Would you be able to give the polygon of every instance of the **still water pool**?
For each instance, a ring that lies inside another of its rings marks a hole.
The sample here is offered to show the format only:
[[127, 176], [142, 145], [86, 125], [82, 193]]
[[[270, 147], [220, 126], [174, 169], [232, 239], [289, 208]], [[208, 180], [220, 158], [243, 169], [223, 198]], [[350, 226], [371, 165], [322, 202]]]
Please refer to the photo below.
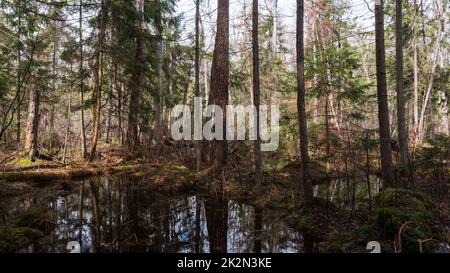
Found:
[[47, 190], [45, 194], [32, 194], [0, 199], [0, 228], [13, 225], [24, 212], [31, 209], [44, 212], [48, 221], [54, 225], [45, 238], [19, 251], [22, 252], [46, 252], [63, 253], [67, 252], [67, 243], [77, 241], [83, 253], [133, 252], [204, 253], [214, 252], [245, 253], [251, 252], [292, 253], [302, 252], [302, 236], [287, 225], [287, 213], [279, 210], [259, 209], [240, 202], [215, 196], [195, 195], [160, 194], [145, 188], [146, 181], [141, 179], [137, 181], [128, 176], [98, 178], [70, 184], [70, 188], [63, 192]]

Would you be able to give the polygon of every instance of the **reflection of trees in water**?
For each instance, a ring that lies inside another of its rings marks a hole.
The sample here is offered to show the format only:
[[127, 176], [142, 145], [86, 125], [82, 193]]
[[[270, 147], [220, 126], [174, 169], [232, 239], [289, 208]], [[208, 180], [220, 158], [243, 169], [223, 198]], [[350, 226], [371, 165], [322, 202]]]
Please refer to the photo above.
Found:
[[209, 244], [211, 253], [227, 253], [228, 250], [227, 245], [228, 217], [228, 201], [222, 197], [212, 195], [204, 201], [205, 210], [208, 232]]
[[7, 224], [13, 224], [16, 217], [30, 207], [46, 211], [56, 227], [52, 234], [51, 240], [46, 240], [45, 248], [40, 249], [44, 252], [66, 252], [66, 244], [70, 241], [79, 241], [84, 252], [223, 252], [296, 252], [298, 248], [299, 235], [287, 228], [280, 211], [264, 210], [230, 200], [213, 196], [165, 196], [145, 189], [145, 181], [137, 181], [125, 176], [120, 177], [96, 178], [80, 183], [70, 194], [63, 197], [56, 197], [54, 192], [23, 197], [12, 200], [1, 200], [1, 218]]
[[254, 236], [255, 234], [254, 251], [256, 253], [261, 253], [262, 249], [262, 244], [261, 237], [263, 225], [263, 209], [260, 207], [255, 207], [255, 227]]
[[300, 237], [298, 233], [288, 228], [280, 211], [275, 211], [267, 209], [258, 208], [248, 205], [238, 203], [230, 200], [229, 205], [228, 234], [228, 248], [229, 252], [238, 253], [247, 253], [254, 252], [259, 253], [298, 252], [299, 248]]

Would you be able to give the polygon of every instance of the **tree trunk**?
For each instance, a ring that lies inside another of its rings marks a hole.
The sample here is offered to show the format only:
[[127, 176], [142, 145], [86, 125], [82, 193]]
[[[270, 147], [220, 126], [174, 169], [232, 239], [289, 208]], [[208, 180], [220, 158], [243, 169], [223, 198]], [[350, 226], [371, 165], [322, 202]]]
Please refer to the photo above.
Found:
[[123, 98], [121, 97], [123, 96], [122, 87], [118, 85], [117, 65], [117, 61], [114, 66], [114, 82], [115, 90], [117, 90], [117, 101], [117, 107], [116, 112], [117, 110], [118, 130], [117, 135], [118, 135], [121, 145], [125, 144], [124, 143], [122, 123], [122, 102]]
[[107, 107], [107, 113], [106, 134], [106, 143], [110, 144], [111, 142], [111, 134], [112, 116], [113, 112], [112, 107], [113, 87], [114, 78], [113, 69], [113, 60], [111, 60], [110, 65], [110, 70], [108, 90]]
[[63, 165], [67, 164], [66, 163], [67, 151], [68, 142], [70, 131], [70, 124], [71, 106], [72, 96], [70, 92], [69, 93], [69, 101], [67, 110], [66, 125], [66, 130], [64, 143], [63, 158]]
[[[229, 85], [229, 0], [218, 0], [217, 31], [215, 41], [215, 45], [213, 57], [213, 65], [211, 73], [211, 91], [213, 94], [214, 103], [220, 107], [223, 111], [223, 132], [226, 133], [226, 106], [228, 105], [229, 93], [228, 87]], [[216, 169], [220, 169], [227, 164], [228, 141], [224, 140], [218, 140], [214, 141], [214, 165]]]
[[395, 24], [396, 32], [396, 82], [397, 104], [397, 111], [398, 133], [399, 138], [400, 152], [401, 164], [405, 167], [409, 165], [408, 133], [408, 130], [406, 120], [405, 106], [404, 85], [404, 77], [403, 73], [404, 69], [403, 58], [403, 20], [402, 0], [396, 0], [396, 20]]
[[[199, 27], [200, 21], [200, 0], [196, 0], [196, 4], [195, 25], [195, 97], [200, 97], [200, 25]], [[201, 146], [201, 141], [197, 140], [196, 142], [195, 140], [196, 156], [196, 168], [198, 172], [201, 168], [202, 157]]]
[[309, 161], [308, 146], [307, 123], [305, 100], [305, 64], [304, 41], [304, 0], [297, 0], [297, 27], [296, 34], [297, 38], [296, 42], [297, 58], [297, 106], [299, 123], [300, 141], [300, 148], [302, 168], [301, 174], [303, 185], [305, 204], [310, 205], [313, 200], [313, 192], [309, 175]]
[[100, 26], [99, 43], [96, 54], [96, 66], [95, 82], [94, 91], [96, 103], [94, 117], [94, 121], [93, 140], [92, 147], [89, 159], [89, 162], [91, 162], [95, 159], [101, 123], [102, 95], [103, 72], [104, 52], [105, 48], [104, 47], [105, 42], [106, 26], [107, 22], [106, 22], [108, 14], [107, 13], [107, 0], [102, 0], [101, 9], [101, 21]]
[[[54, 126], [55, 124], [55, 103], [51, 98], [48, 103], [50, 104], [49, 131], [49, 147], [48, 149], [51, 155], [53, 148], [54, 144], [55, 130]], [[57, 67], [57, 50], [58, 46], [56, 34], [53, 38], [53, 46], [52, 67], [52, 91], [54, 95], [55, 97], [56, 95], [56, 89]]]
[[[156, 114], [155, 127], [155, 132], [156, 140], [157, 144], [161, 144], [162, 138], [162, 112], [163, 92], [162, 88], [163, 88], [163, 50], [162, 27], [162, 14], [159, 9], [156, 19], [157, 39], [158, 39], [156, 48], [157, 70], [158, 79], [157, 80], [157, 94], [155, 97], [155, 110]], [[161, 10], [161, 4], [160, 0], [156, 0], [156, 4]]]
[[[37, 142], [38, 144], [38, 131], [40, 115], [39, 111], [40, 109], [40, 93], [38, 90], [35, 82], [33, 82], [30, 91], [29, 97], [28, 114], [25, 145], [25, 150], [28, 154], [29, 158], [33, 163], [38, 155]], [[31, 79], [34, 81], [36, 79]]]
[[418, 111], [419, 107], [418, 102], [419, 101], [418, 94], [419, 90], [419, 86], [418, 71], [419, 73], [418, 64], [418, 49], [417, 42], [414, 38], [413, 44], [414, 42], [413, 49], [413, 73], [414, 77], [413, 86], [413, 100], [414, 98], [413, 105], [414, 125], [414, 134], [417, 134], [418, 125], [419, 117]]
[[278, 29], [278, 0], [272, 0], [272, 15], [273, 19], [272, 32], [272, 39], [271, 44], [272, 42], [272, 49], [273, 59], [275, 59], [277, 51], [277, 47]]
[[260, 128], [259, 110], [260, 108], [260, 74], [259, 51], [259, 21], [258, 0], [253, 0], [252, 25], [252, 42], [253, 64], [253, 103], [256, 109], [255, 125], [256, 127], [256, 136], [257, 136], [254, 148], [255, 150], [255, 183], [262, 183], [263, 176], [261, 147]]
[[[21, 70], [21, 65], [22, 61], [21, 60], [22, 44], [23, 43], [19, 42], [17, 48], [17, 60], [18, 64], [17, 75], [17, 127], [16, 137], [18, 150], [20, 150], [21, 146], [21, 108], [20, 110], [21, 102], [21, 95], [22, 91], [21, 90], [22, 85]], [[18, 0], [17, 3], [19, 12], [18, 23], [18, 34], [19, 40], [21, 39], [21, 35], [22, 31], [21, 26], [21, 0]]]
[[380, 4], [375, 5], [375, 16], [376, 54], [377, 87], [378, 103], [379, 132], [380, 136], [381, 171], [385, 187], [389, 187], [394, 185], [394, 179], [392, 163], [392, 156], [390, 132], [389, 111], [388, 107], [387, 86], [386, 74], [385, 51], [384, 26], [384, 15], [383, 0], [380, 0]]
[[425, 133], [426, 129], [424, 123], [426, 113], [430, 99], [431, 99], [436, 71], [438, 64], [438, 59], [440, 54], [442, 37], [442, 24], [441, 20], [443, 12], [441, 10], [441, 6], [440, 1], [436, 1], [438, 7], [435, 16], [440, 19], [438, 21], [438, 27], [434, 47], [434, 52], [432, 58], [432, 63], [430, 76], [427, 88], [420, 115], [419, 120], [417, 138], [418, 136], [418, 142], [421, 143], [425, 137]]
[[126, 144], [129, 149], [134, 150], [139, 143], [138, 138], [138, 114], [140, 107], [140, 92], [142, 91], [144, 79], [144, 47], [145, 43], [144, 38], [144, 0], [137, 0], [137, 7], [139, 15], [138, 30], [138, 34], [136, 38], [136, 56], [135, 54], [136, 65], [133, 82], [134, 84], [133, 88], [131, 89], [129, 103], [128, 121], [128, 125], [126, 135]]
[[450, 133], [449, 128], [450, 128], [448, 116], [449, 110], [448, 105], [448, 101], [449, 101], [447, 93], [443, 91], [439, 91], [439, 112], [440, 120], [439, 133], [442, 134], [449, 135]]
[[79, 30], [80, 64], [80, 87], [81, 121], [81, 125], [80, 123], [81, 129], [81, 152], [82, 158], [86, 158], [87, 156], [86, 135], [85, 131], [84, 108], [84, 72], [83, 68], [84, 64], [83, 38], [83, 9], [82, 11], [83, 5], [83, 0], [80, 0], [79, 15]]

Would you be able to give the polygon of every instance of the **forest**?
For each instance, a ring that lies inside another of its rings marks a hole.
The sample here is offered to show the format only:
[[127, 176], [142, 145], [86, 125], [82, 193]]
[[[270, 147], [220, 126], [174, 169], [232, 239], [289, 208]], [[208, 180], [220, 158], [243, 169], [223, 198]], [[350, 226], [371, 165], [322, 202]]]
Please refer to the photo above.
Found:
[[[450, 253], [450, 121], [449, 2], [445, 0], [46, 0], [0, 0], [0, 253], [102, 253], [133, 252], [168, 253], [370, 253], [370, 241], [385, 253]], [[198, 119], [214, 137], [201, 137], [196, 124], [183, 126], [184, 132], [196, 136], [180, 139], [174, 135], [175, 125], [185, 122], [187, 116]], [[246, 126], [246, 113], [254, 138], [247, 138], [239, 123], [231, 126], [238, 131], [238, 140], [224, 137], [229, 121], [240, 120]], [[251, 106], [248, 113], [237, 107], [233, 113], [229, 105]], [[275, 149], [265, 150], [269, 141], [277, 141]], [[185, 109], [183, 117], [174, 114], [175, 109]]]

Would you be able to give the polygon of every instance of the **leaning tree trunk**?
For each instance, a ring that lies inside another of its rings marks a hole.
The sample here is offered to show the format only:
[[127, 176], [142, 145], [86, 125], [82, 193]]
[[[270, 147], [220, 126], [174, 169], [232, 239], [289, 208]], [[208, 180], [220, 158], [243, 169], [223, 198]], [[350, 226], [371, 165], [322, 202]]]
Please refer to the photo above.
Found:
[[397, 113], [398, 131], [400, 150], [400, 154], [401, 162], [402, 166], [408, 166], [409, 164], [408, 134], [408, 130], [406, 120], [405, 106], [404, 85], [404, 78], [403, 71], [404, 73], [403, 50], [403, 29], [402, 0], [396, 0], [396, 20], [395, 24], [396, 32], [396, 82], [397, 104]]
[[305, 64], [304, 41], [304, 0], [297, 0], [297, 34], [296, 32], [297, 39], [296, 41], [297, 53], [297, 106], [299, 123], [300, 141], [300, 148], [302, 168], [301, 175], [303, 184], [305, 204], [310, 205], [313, 199], [313, 193], [311, 183], [309, 176], [309, 161], [308, 146], [307, 123], [305, 101]]
[[256, 183], [262, 183], [263, 174], [262, 173], [262, 158], [261, 149], [260, 126], [259, 112], [260, 106], [260, 78], [259, 47], [259, 23], [258, 0], [253, 0], [252, 25], [252, 41], [253, 63], [253, 103], [256, 109], [255, 125], [256, 127], [256, 136], [257, 136], [254, 149], [255, 149], [255, 177]]
[[434, 52], [432, 58], [432, 62], [430, 76], [425, 96], [420, 114], [418, 126], [418, 131], [417, 135], [418, 139], [417, 142], [422, 143], [425, 137], [426, 132], [425, 123], [425, 116], [427, 112], [429, 103], [432, 98], [433, 87], [438, 67], [438, 61], [441, 49], [442, 44], [442, 40], [445, 33], [443, 30], [443, 26], [445, 26], [445, 19], [443, 23], [442, 21], [443, 17], [445, 17], [444, 12], [443, 5], [440, 1], [436, 1], [437, 10], [434, 15], [438, 19], [436, 38], [434, 44]]
[[37, 143], [38, 141], [38, 131], [40, 115], [39, 111], [40, 105], [40, 93], [37, 88], [34, 82], [30, 90], [28, 110], [28, 115], [26, 133], [25, 150], [28, 154], [29, 158], [33, 163], [38, 155]]
[[384, 25], [384, 17], [383, 0], [380, 0], [380, 3], [375, 5], [375, 14], [376, 54], [377, 85], [378, 105], [379, 128], [380, 140], [381, 168], [383, 182], [386, 187], [393, 186], [394, 182], [394, 179], [392, 163], [392, 153], [391, 146], [389, 112], [388, 106], [386, 73], [385, 52]]

